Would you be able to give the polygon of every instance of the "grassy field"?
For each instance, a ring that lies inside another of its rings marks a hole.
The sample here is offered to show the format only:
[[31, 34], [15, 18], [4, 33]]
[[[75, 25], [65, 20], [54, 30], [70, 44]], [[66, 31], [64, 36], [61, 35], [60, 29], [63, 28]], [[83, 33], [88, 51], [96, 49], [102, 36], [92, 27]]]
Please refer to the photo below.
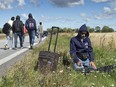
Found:
[[[41, 87], [40, 84], [44, 83], [42, 87], [116, 87], [116, 70], [110, 73], [106, 73], [94, 72], [90, 73], [87, 75], [86, 76], [79, 72], [74, 71], [72, 67], [71, 66], [71, 70], [67, 70], [62, 64], [62, 60], [63, 52], [67, 49], [69, 61], [70, 60], [71, 62], [70, 54], [69, 56], [69, 52], [70, 38], [75, 34], [71, 33], [73, 34], [60, 34], [59, 37], [56, 51], [60, 54], [60, 56], [56, 72], [49, 72], [47, 69], [46, 72], [48, 74], [44, 74], [39, 71], [40, 70], [35, 71], [34, 68], [36, 64], [38, 57], [39, 51], [43, 50], [47, 50], [48, 42], [50, 40], [46, 40], [46, 42], [40, 46], [41, 47], [36, 46], [33, 51], [27, 54], [22, 60], [18, 62], [7, 72], [6, 76], [1, 77], [0, 80], [0, 87]], [[115, 44], [115, 34], [102, 34], [96, 33], [98, 34], [90, 34], [91, 41], [93, 45], [95, 58], [95, 63], [97, 66], [98, 67], [106, 65], [116, 64], [116, 49], [114, 42]], [[51, 49], [53, 49], [54, 43], [54, 41], [52, 41]], [[106, 43], [107, 39], [103, 39], [107, 37], [108, 39], [108, 43], [107, 41]], [[113, 39], [112, 37], [113, 35]]]
[[6, 37], [6, 35], [4, 34], [0, 34], [0, 40], [3, 39], [7, 38]]

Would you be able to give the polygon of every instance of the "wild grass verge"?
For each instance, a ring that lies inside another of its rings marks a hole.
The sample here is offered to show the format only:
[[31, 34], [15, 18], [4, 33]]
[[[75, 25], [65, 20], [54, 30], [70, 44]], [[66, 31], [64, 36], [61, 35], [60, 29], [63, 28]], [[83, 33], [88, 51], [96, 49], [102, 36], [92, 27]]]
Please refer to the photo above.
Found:
[[[62, 54], [66, 49], [68, 52], [68, 57], [71, 61], [69, 53], [70, 38], [72, 37], [71, 33], [70, 35], [61, 34], [63, 35], [59, 35], [59, 37], [56, 52], [58, 52], [60, 55], [59, 62], [57, 67], [58, 67], [56, 72], [50, 72], [46, 75], [43, 75], [39, 70], [37, 71], [34, 70], [34, 68], [36, 64], [38, 57], [39, 51], [43, 50], [47, 50], [47, 48], [49, 40], [48, 40], [43, 44], [39, 47], [38, 46], [34, 48], [34, 50], [26, 55], [23, 59], [16, 63], [17, 64], [13, 66], [6, 75], [0, 78], [0, 87], [41, 87], [42, 84], [43, 86], [44, 87], [115, 87], [116, 85], [116, 70], [115, 70], [111, 73], [106, 73], [94, 72], [90, 73], [87, 75], [86, 76], [79, 72], [74, 71], [72, 67], [71, 70], [67, 70], [62, 64]], [[116, 54], [115, 50], [106, 50], [106, 48], [103, 48], [93, 47], [94, 49], [95, 58], [95, 62], [98, 67], [107, 65], [116, 64]], [[52, 42], [51, 49], [52, 50], [53, 50], [54, 44], [55, 37]]]

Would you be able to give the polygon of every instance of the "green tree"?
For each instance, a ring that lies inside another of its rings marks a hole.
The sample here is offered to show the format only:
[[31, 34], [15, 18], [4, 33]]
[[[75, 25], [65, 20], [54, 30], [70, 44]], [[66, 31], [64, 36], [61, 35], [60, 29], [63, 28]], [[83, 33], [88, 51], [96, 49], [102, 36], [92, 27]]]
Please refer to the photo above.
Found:
[[94, 32], [94, 28], [90, 28], [89, 31], [90, 33]]
[[104, 26], [101, 31], [104, 32], [113, 32], [115, 31], [111, 28], [108, 27], [110, 26]]
[[95, 32], [100, 32], [101, 30], [102, 29], [98, 26], [95, 27]]

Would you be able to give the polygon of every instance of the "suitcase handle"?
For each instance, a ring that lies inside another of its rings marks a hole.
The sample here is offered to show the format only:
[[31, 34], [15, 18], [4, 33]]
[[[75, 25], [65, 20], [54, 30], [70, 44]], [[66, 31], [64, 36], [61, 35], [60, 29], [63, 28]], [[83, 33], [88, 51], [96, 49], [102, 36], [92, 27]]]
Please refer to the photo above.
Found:
[[48, 49], [49, 52], [50, 50], [51, 43], [52, 37], [53, 29], [57, 29], [57, 33], [55, 42], [54, 51], [55, 53], [57, 42], [58, 37], [59, 27], [53, 26], [52, 25], [52, 29], [50, 39]]

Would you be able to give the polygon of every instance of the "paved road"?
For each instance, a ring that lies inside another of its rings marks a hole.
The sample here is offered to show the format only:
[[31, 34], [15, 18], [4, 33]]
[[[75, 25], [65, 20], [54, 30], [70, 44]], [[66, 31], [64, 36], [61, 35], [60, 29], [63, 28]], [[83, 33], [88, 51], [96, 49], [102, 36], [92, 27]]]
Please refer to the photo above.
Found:
[[[0, 76], [5, 74], [6, 71], [17, 61], [21, 58], [21, 55], [28, 51], [30, 46], [29, 45], [29, 40], [28, 36], [25, 38], [24, 47], [23, 49], [12, 50], [8, 49], [9, 50], [4, 50], [4, 45], [6, 42], [6, 40], [0, 40]], [[38, 38], [35, 38], [35, 44], [33, 45], [37, 45], [38, 43]], [[41, 39], [43, 40], [41, 41], [45, 40], [46, 37], [45, 37]], [[19, 43], [18, 46], [19, 47], [20, 47]], [[40, 42], [39, 44], [41, 44]]]

